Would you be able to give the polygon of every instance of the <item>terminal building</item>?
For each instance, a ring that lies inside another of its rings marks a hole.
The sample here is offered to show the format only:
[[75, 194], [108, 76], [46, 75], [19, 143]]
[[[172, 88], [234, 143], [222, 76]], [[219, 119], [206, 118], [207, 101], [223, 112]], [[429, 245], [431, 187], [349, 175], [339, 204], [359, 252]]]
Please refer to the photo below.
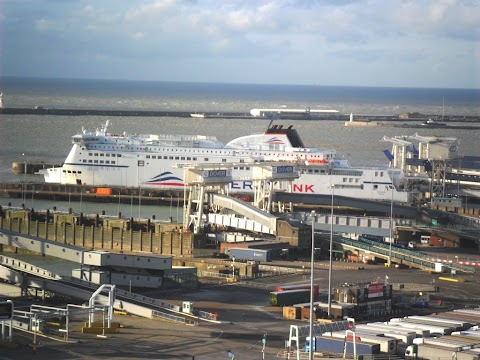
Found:
[[330, 117], [333, 115], [338, 116], [340, 111], [336, 110], [328, 110], [310, 109], [310, 107], [305, 107], [307, 108], [299, 109], [278, 108], [252, 109], [251, 108], [250, 113], [253, 117], [270, 118], [290, 118], [288, 119], [297, 118], [303, 119], [316, 118]]

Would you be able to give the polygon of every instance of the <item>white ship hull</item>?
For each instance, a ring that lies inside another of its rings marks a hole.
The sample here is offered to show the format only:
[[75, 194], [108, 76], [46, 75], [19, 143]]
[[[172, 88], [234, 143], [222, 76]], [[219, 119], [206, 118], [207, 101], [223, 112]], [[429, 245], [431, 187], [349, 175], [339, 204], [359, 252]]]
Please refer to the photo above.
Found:
[[[106, 133], [107, 124], [103, 129], [94, 133], [82, 133], [73, 137], [73, 146], [62, 167], [48, 169], [44, 174], [46, 182], [52, 183], [86, 185], [97, 187], [137, 187], [161, 190], [183, 190], [185, 186], [184, 181], [184, 170], [175, 166], [182, 163], [230, 163], [238, 164], [232, 170], [232, 179], [252, 179], [253, 172], [249, 161], [287, 161], [304, 164], [299, 166], [301, 177], [293, 182], [293, 192], [313, 194], [331, 194], [331, 185], [335, 185], [335, 195], [377, 200], [391, 200], [393, 185], [393, 200], [400, 202], [411, 202], [412, 193], [398, 190], [403, 187], [401, 174], [396, 172], [393, 181], [390, 176], [393, 172], [386, 168], [351, 168], [345, 159], [335, 159], [335, 150], [323, 150], [312, 148], [304, 148], [294, 129], [271, 128], [263, 134], [256, 134], [236, 139], [224, 146], [216, 138], [196, 136], [116, 135]], [[230, 186], [231, 193], [253, 193], [253, 181], [233, 181]]]

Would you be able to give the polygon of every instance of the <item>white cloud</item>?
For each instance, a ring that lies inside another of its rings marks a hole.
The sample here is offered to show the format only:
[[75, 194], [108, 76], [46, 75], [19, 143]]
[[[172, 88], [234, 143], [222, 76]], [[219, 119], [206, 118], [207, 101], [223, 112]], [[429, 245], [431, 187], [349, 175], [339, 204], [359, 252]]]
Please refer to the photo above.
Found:
[[[146, 69], [169, 63], [171, 74], [183, 72], [181, 66], [188, 66], [191, 73], [195, 73], [196, 63], [212, 64], [212, 68], [233, 69], [230, 79], [256, 79], [261, 82], [271, 82], [276, 80], [271, 74], [282, 72], [294, 84], [299, 77], [310, 78], [313, 83], [321, 83], [325, 75], [323, 68], [336, 69], [339, 79], [344, 74], [364, 73], [362, 78], [397, 78], [400, 84], [412, 73], [419, 74], [429, 69], [447, 67], [461, 73], [473, 68], [469, 63], [478, 61], [480, 34], [480, 1], [456, 0], [309, 0], [246, 0], [101, 0], [60, 1], [56, 0], [2, 0], [4, 5], [1, 10], [2, 26], [8, 34], [2, 54], [9, 54], [4, 61], [4, 72], [23, 73], [15, 58], [36, 60], [35, 48], [41, 44], [45, 56], [51, 55], [51, 62], [58, 61], [62, 68], [73, 73], [79, 68], [70, 61], [78, 57], [87, 62], [82, 68], [96, 77], [96, 65], [88, 66], [89, 57], [111, 63], [109, 73], [117, 72], [121, 78], [126, 73], [122, 66], [132, 68], [132, 76], [147, 78]], [[213, 78], [202, 69], [197, 72], [196, 78], [200, 80]], [[60, 55], [67, 49], [70, 57], [62, 62]], [[460, 56], [445, 58], [445, 49]], [[396, 64], [394, 73], [387, 75], [392, 63]], [[221, 80], [229, 81], [224, 73]], [[453, 75], [449, 81], [456, 81]]]
[[456, 0], [444, 0], [436, 2], [430, 6], [429, 12], [429, 16], [432, 22], [437, 23], [441, 21], [445, 20], [445, 17], [448, 10], [456, 4]]
[[54, 21], [49, 19], [42, 18], [35, 21], [35, 28], [39, 31], [45, 31], [54, 30], [56, 25]]

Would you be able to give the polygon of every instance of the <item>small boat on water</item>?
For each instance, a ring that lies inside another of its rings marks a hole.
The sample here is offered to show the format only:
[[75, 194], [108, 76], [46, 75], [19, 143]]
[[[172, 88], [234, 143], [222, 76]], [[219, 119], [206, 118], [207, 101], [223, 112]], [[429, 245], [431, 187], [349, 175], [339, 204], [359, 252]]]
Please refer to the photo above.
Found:
[[449, 124], [434, 121], [433, 119], [429, 119], [428, 121], [422, 123], [421, 125], [425, 127], [435, 127], [433, 128], [440, 127], [447, 127], [448, 125]]
[[203, 113], [193, 113], [189, 115], [193, 118], [204, 118], [207, 116]]

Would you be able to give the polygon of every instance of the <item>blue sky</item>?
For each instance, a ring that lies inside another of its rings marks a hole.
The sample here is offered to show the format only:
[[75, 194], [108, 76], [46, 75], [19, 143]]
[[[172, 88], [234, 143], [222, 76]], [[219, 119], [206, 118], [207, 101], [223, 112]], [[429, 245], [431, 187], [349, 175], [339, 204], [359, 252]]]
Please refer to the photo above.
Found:
[[205, 82], [415, 87], [480, 88], [480, 0], [324, 0], [242, 0], [0, 0], [0, 75], [17, 76]]

